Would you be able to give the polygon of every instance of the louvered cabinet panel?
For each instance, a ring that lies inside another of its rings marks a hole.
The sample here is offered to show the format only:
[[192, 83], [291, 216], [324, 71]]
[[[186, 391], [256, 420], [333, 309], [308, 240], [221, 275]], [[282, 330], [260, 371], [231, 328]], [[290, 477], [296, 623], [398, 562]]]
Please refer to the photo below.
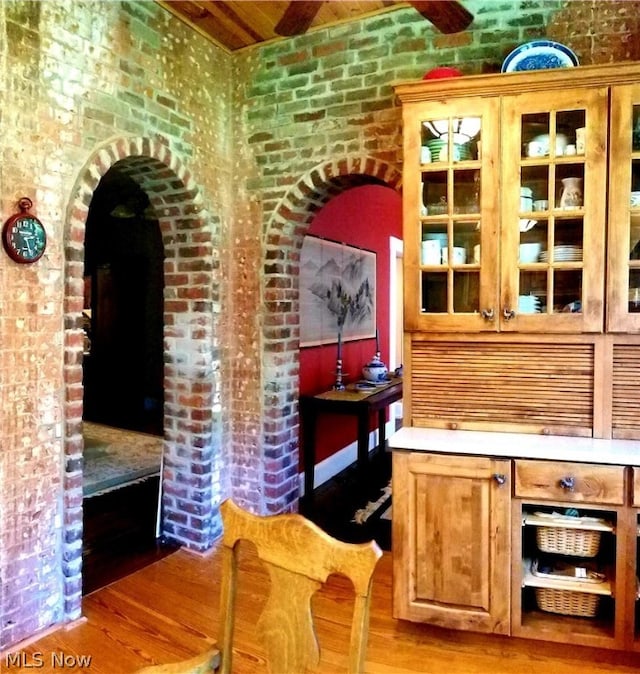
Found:
[[529, 432], [590, 437], [593, 433], [594, 344], [509, 343], [497, 342], [433, 342], [413, 341], [412, 345], [411, 394], [411, 424], [415, 426]]
[[640, 439], [640, 344], [616, 344], [613, 349], [612, 398], [612, 434], [614, 438], [625, 439]]

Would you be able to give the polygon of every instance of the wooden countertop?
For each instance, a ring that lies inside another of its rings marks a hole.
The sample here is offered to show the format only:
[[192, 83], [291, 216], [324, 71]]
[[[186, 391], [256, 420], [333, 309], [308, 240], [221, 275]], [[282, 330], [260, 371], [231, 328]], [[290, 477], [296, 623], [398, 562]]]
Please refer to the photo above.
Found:
[[499, 458], [519, 458], [624, 465], [640, 465], [640, 441], [589, 438], [513, 433], [437, 429], [413, 427], [403, 427], [389, 438], [389, 447], [395, 450], [404, 450], [487, 456]]

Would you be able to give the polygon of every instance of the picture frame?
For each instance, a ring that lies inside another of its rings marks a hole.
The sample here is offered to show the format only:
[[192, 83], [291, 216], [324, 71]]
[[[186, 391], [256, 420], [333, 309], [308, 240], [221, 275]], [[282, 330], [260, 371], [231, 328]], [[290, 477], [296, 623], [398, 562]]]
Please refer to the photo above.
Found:
[[376, 336], [376, 252], [323, 238], [308, 235], [304, 238], [300, 260], [300, 347], [308, 347], [337, 342], [339, 330], [342, 342], [371, 338]]

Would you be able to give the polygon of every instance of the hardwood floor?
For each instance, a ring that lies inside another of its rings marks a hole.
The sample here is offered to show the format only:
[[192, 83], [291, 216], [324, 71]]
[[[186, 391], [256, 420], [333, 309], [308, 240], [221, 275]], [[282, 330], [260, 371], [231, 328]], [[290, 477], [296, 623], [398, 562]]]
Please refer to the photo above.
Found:
[[391, 550], [391, 521], [379, 519], [384, 509], [373, 515], [363, 524], [354, 523], [353, 517], [357, 509], [365, 507], [368, 501], [377, 501], [383, 488], [388, 485], [391, 477], [391, 454], [387, 451], [378, 451], [369, 458], [369, 478], [364, 489], [358, 483], [358, 473], [355, 464], [350, 466], [315, 490], [313, 511], [307, 511], [302, 505], [301, 512], [334, 537], [349, 542], [361, 542], [375, 539], [383, 550]]
[[[87, 594], [107, 585], [175, 551], [176, 547], [155, 538], [155, 525], [159, 477], [154, 477], [141, 483], [85, 500], [84, 505], [83, 568], [83, 593]], [[390, 550], [390, 521], [381, 520], [375, 515], [364, 524], [356, 524], [351, 521], [355, 511], [366, 504], [367, 500], [376, 500], [382, 488], [389, 482], [391, 466], [389, 453], [379, 453], [371, 458], [370, 482], [364, 493], [357, 489], [357, 472], [355, 465], [347, 468], [316, 490], [316, 506], [313, 513], [305, 513], [325, 530], [338, 539], [353, 542], [375, 539], [384, 550]]]
[[83, 593], [87, 594], [131, 573], [176, 550], [176, 546], [166, 544], [155, 538], [159, 477], [152, 477], [144, 481], [84, 500], [83, 509]]
[[[2, 658], [3, 666], [22, 660], [23, 666], [38, 662], [40, 672], [58, 672], [63, 660], [67, 669], [95, 674], [127, 674], [149, 663], [165, 663], [201, 652], [213, 643], [219, 630], [218, 605], [220, 574], [220, 557], [217, 550], [201, 556], [181, 550], [85, 597], [83, 603], [85, 620], [71, 627], [59, 629], [25, 646], [7, 659], [7, 653]], [[393, 620], [391, 613], [391, 553], [385, 553], [375, 572], [366, 669], [367, 674], [563, 674], [568, 672], [632, 674], [640, 665], [640, 655], [632, 656], [620, 653], [523, 640], [456, 632]], [[265, 672], [262, 648], [254, 640], [253, 627], [264, 598], [264, 589], [268, 579], [252, 549], [246, 545], [242, 550], [234, 673], [245, 674]], [[344, 579], [334, 576], [315, 598], [314, 605], [318, 615], [317, 631], [322, 653], [320, 672], [332, 674], [346, 671], [347, 626], [352, 605], [351, 589]], [[82, 664], [81, 657], [91, 659]]]
[[[106, 557], [102, 576], [96, 575], [96, 587], [108, 580], [109, 584], [83, 597], [83, 619], [72, 626], [62, 627], [0, 658], [0, 672], [36, 667], [40, 672], [57, 672], [63, 669], [91, 674], [128, 674], [145, 665], [183, 659], [209, 648], [219, 632], [218, 603], [220, 584], [220, 555], [216, 549], [203, 556], [185, 550], [163, 551], [164, 557], [141, 569], [129, 560], [129, 568], [114, 563], [119, 579], [109, 578], [109, 563]], [[375, 573], [366, 670], [370, 674], [560, 674], [576, 671], [582, 674], [636, 674], [640, 665], [640, 653], [635, 655], [517, 639], [451, 631], [392, 619], [392, 555], [386, 551]], [[269, 580], [251, 548], [245, 545], [242, 555], [237, 632], [237, 653], [234, 657], [234, 673], [251, 674], [266, 672], [262, 648], [255, 642], [253, 628], [264, 599], [264, 589]], [[318, 671], [329, 674], [346, 671], [347, 628], [353, 603], [350, 585], [341, 577], [332, 577], [313, 602], [318, 615], [317, 630], [323, 658]], [[351, 523], [350, 516], [359, 503], [353, 492], [353, 472], [348, 469], [318, 491], [316, 521], [343, 539], [361, 539], [364, 530]], [[388, 477], [387, 455], [380, 455], [374, 465], [370, 499], [375, 499]], [[367, 530], [383, 544], [389, 524], [374, 521]]]

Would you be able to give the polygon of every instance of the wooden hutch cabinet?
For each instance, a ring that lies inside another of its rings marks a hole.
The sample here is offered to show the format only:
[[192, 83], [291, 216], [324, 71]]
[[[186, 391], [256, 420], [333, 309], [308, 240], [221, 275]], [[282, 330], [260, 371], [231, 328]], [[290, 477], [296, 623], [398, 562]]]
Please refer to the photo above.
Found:
[[[404, 139], [403, 195], [405, 324], [404, 427], [390, 441], [394, 449], [393, 484], [394, 614], [400, 618], [451, 627], [640, 652], [640, 611], [636, 597], [640, 562], [640, 481], [637, 466], [640, 444], [640, 62], [605, 65], [420, 81], [395, 86], [403, 107]], [[585, 554], [591, 586], [576, 580], [559, 584], [553, 575], [574, 554], [546, 548], [539, 535], [554, 537], [558, 528], [581, 540], [599, 539], [599, 549]], [[578, 612], [544, 603], [550, 595], [580, 600]]]
[[640, 388], [628, 384], [640, 377], [640, 86], [640, 63], [618, 64], [421, 81], [395, 87], [403, 106], [404, 157], [403, 202], [405, 317], [405, 415], [412, 426], [526, 432], [594, 437], [640, 438], [640, 416], [628, 412], [640, 403]]

